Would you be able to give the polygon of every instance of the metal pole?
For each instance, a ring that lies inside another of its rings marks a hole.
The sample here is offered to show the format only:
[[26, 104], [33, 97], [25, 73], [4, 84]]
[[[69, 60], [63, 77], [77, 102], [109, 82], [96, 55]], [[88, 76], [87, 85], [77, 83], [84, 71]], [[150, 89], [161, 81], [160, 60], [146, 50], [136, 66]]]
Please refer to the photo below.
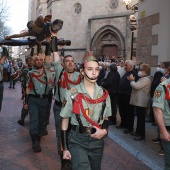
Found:
[[133, 44], [134, 36], [134, 32], [132, 30], [131, 41], [131, 58], [130, 58], [132, 61], [133, 53]]

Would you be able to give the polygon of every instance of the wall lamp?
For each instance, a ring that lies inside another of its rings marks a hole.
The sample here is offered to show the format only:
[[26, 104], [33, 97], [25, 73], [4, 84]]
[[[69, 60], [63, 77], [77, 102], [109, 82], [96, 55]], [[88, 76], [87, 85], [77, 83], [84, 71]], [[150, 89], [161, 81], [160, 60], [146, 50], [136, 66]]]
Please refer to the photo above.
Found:
[[135, 5], [130, 6], [131, 0], [123, 0], [124, 4], [125, 3], [127, 11], [128, 10], [134, 10], [132, 11], [137, 12], [138, 10], [138, 3], [134, 4]]

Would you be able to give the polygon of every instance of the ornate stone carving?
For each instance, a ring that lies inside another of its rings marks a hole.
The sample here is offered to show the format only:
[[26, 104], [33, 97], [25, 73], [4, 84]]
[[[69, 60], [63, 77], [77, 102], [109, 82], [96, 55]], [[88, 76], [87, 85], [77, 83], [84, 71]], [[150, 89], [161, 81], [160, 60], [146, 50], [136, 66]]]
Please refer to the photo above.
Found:
[[76, 3], [75, 6], [75, 12], [76, 14], [80, 14], [82, 10], [82, 7], [80, 3]]
[[119, 1], [120, 0], [111, 0], [110, 5], [111, 10], [112, 9], [116, 9], [118, 7]]

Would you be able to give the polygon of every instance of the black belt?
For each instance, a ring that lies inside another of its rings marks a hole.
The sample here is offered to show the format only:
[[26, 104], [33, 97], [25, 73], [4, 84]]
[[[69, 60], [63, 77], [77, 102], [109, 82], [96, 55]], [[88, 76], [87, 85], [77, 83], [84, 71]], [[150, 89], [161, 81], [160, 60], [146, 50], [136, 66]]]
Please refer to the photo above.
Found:
[[46, 94], [38, 95], [32, 94], [30, 94], [28, 95], [36, 98], [48, 98], [48, 95]]
[[[88, 135], [93, 134], [96, 132], [96, 129], [92, 127], [84, 127], [86, 126], [81, 127], [77, 125], [71, 125], [71, 129], [79, 133], [86, 134], [90, 134]], [[80, 130], [80, 128], [81, 128], [81, 129]]]
[[56, 100], [55, 99], [55, 104], [60, 107], [62, 107], [62, 103]]
[[166, 129], [169, 130], [170, 130], [170, 126], [166, 126]]
[[4, 83], [3, 82], [3, 81], [4, 80], [0, 81], [0, 84]]

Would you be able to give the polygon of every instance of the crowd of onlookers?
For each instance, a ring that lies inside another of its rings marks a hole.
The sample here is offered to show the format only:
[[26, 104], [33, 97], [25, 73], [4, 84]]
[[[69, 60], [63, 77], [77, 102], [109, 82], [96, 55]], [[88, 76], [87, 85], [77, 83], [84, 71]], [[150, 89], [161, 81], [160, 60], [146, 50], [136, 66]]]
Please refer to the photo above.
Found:
[[[145, 138], [145, 122], [150, 122], [154, 126], [156, 126], [152, 104], [152, 100], [156, 88], [159, 84], [170, 76], [168, 68], [170, 66], [170, 62], [166, 62], [160, 63], [157, 66], [154, 76], [150, 76], [151, 67], [148, 64], [140, 62], [135, 64], [132, 60], [125, 60], [121, 59], [120, 61], [116, 60], [111, 60], [99, 61], [100, 72], [97, 83], [101, 86], [108, 90], [111, 99], [112, 115], [109, 119], [109, 125], [116, 125], [116, 128], [123, 129], [123, 134], [129, 134], [129, 133], [133, 136], [135, 141], [144, 140]], [[152, 140], [153, 144], [154, 143], [161, 143], [160, 142], [159, 133], [157, 138]], [[117, 114], [119, 108], [119, 112], [121, 120], [120, 124], [118, 124], [117, 119]], [[135, 114], [137, 117], [137, 125], [135, 130], [134, 128], [134, 120]], [[79, 63], [75, 65], [78, 72], [81, 68], [81, 65]], [[159, 155], [163, 155], [163, 150], [160, 144], [160, 150], [158, 153]]]

